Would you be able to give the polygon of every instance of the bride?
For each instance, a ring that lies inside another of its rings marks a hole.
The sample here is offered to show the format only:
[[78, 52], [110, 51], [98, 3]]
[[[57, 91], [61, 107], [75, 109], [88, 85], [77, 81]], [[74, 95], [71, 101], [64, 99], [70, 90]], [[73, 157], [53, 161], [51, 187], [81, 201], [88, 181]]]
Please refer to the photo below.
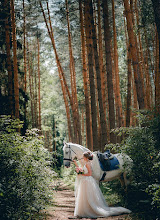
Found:
[[92, 153], [88, 151], [83, 154], [83, 157], [85, 164], [82, 171], [78, 166], [77, 162], [75, 160], [73, 161], [76, 167], [76, 170], [78, 174], [75, 183], [75, 205], [74, 216], [81, 217], [88, 217], [92, 218], [101, 217], [106, 217], [114, 215], [118, 215], [124, 213], [131, 213], [131, 211], [125, 208], [121, 207], [108, 207], [108, 206], [99, 187], [99, 186], [96, 181], [92, 176], [92, 172], [91, 163], [93, 157]]

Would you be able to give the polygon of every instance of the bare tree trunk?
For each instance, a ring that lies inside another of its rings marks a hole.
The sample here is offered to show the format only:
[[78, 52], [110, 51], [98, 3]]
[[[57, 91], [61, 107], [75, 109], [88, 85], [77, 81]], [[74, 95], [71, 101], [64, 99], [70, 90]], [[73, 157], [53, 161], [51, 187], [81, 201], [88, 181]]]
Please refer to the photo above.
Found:
[[155, 77], [155, 104], [157, 113], [159, 113], [160, 115], [160, 55], [159, 57], [160, 46], [159, 42], [160, 40], [158, 38], [158, 32], [156, 35], [156, 62]]
[[9, 105], [9, 111], [12, 117], [14, 115], [13, 106], [13, 89], [12, 80], [13, 82], [12, 73], [12, 65], [11, 61], [10, 40], [10, 30], [9, 32], [10, 28], [9, 24], [8, 20], [9, 22], [9, 18], [10, 6], [9, 1], [5, 0], [4, 7], [6, 8], [6, 12], [5, 27], [5, 35], [6, 45], [7, 61], [8, 80], [8, 89]]
[[16, 28], [15, 17], [14, 4], [14, 0], [11, 0], [11, 17], [12, 31], [12, 35], [13, 51], [13, 59], [14, 75], [14, 89], [15, 105], [15, 117], [18, 118], [19, 118], [19, 87], [18, 76], [18, 72], [17, 55], [17, 50], [16, 33]]
[[132, 76], [132, 80], [133, 94], [133, 104], [134, 112], [132, 112], [132, 126], [136, 126], [137, 124], [137, 120], [135, 110], [138, 110], [138, 106], [137, 93], [134, 79]]
[[96, 29], [94, 23], [93, 14], [93, 10], [92, 3], [91, 1], [90, 8], [91, 6], [90, 11], [92, 29], [92, 33], [93, 49], [94, 59], [97, 82], [98, 100], [99, 110], [100, 122], [100, 126], [102, 142], [102, 147], [104, 148], [107, 143], [107, 125], [106, 123], [104, 111], [102, 98], [101, 87], [101, 79], [100, 68], [98, 52], [97, 48], [97, 44]]
[[68, 131], [69, 141], [73, 141], [73, 135], [71, 122], [70, 113], [69, 105], [66, 93], [66, 91], [63, 79], [61, 74], [59, 74], [61, 86], [64, 100], [66, 112], [67, 119]]
[[157, 50], [159, 50], [159, 53], [157, 59], [157, 64], [158, 62], [157, 68], [158, 66], [157, 71], [155, 77], [155, 83], [156, 81], [155, 88], [155, 104], [157, 112], [158, 113], [160, 114], [160, 4], [159, 0], [152, 0], [154, 11], [155, 17], [155, 21], [157, 29], [158, 36], [157, 43]]
[[[109, 118], [110, 130], [115, 128], [115, 110], [114, 103], [113, 86], [113, 82], [112, 65], [111, 48], [111, 37], [109, 24], [108, 13], [108, 2], [107, 0], [103, 0], [103, 13], [104, 31], [105, 49], [106, 61], [107, 79], [108, 98], [109, 110]], [[115, 144], [116, 140], [115, 136], [113, 132], [112, 131], [110, 134], [110, 142]]]
[[125, 12], [127, 23], [127, 27], [129, 39], [129, 43], [131, 46], [132, 63], [133, 63], [134, 75], [135, 84], [137, 93], [137, 97], [140, 109], [144, 109], [145, 107], [144, 97], [144, 93], [142, 87], [142, 81], [140, 73], [139, 65], [138, 60], [138, 54], [136, 46], [135, 37], [133, 29], [132, 13], [131, 12], [130, 6], [128, 0], [123, 0], [124, 2]]
[[[140, 30], [141, 29], [137, 28], [138, 36], [139, 53], [139, 57], [142, 75], [143, 75], [144, 72], [145, 74], [145, 87], [143, 84], [144, 88], [145, 92], [144, 91], [145, 97], [144, 96], [145, 100], [145, 104], [147, 109], [150, 109], [151, 107], [151, 97], [152, 91], [151, 92], [152, 88], [149, 86], [151, 86], [150, 82], [150, 78], [148, 70], [148, 65], [149, 53], [148, 54], [146, 58], [145, 58], [144, 57], [142, 45]], [[134, 4], [135, 8], [136, 22], [136, 26], [139, 27], [139, 14], [138, 9], [139, 7], [137, 5], [137, 0], [135, 0]], [[146, 41], [147, 50], [145, 51], [149, 52], [148, 46], [147, 42]], [[145, 42], [146, 40], [146, 34], [145, 36]], [[145, 31], [145, 26], [144, 29]], [[147, 58], [148, 56], [148, 59], [146, 59]], [[152, 64], [151, 65], [152, 67]]]
[[34, 71], [34, 83], [33, 81], [34, 87], [34, 113], [35, 117], [34, 115], [35, 119], [35, 127], [38, 128], [38, 86], [37, 82], [38, 76], [37, 71]]
[[91, 0], [87, 0], [84, 2], [85, 20], [85, 24], [86, 42], [87, 47], [88, 63], [89, 72], [90, 88], [91, 106], [92, 125], [93, 139], [93, 150], [97, 150], [98, 148], [97, 128], [97, 113], [96, 106], [95, 89], [94, 75], [93, 66], [94, 66], [93, 59], [93, 48], [92, 35], [91, 18], [91, 12], [92, 2]]
[[101, 19], [100, 8], [100, 0], [98, 0], [98, 27], [98, 36], [99, 52], [99, 59], [100, 67], [101, 79], [101, 83], [102, 95], [103, 105], [105, 116], [105, 121], [106, 119], [106, 87], [105, 89], [106, 85], [106, 78], [104, 69], [103, 56], [103, 52], [102, 37]]
[[130, 107], [131, 109], [131, 83], [132, 75], [131, 60], [131, 54], [129, 46], [128, 47], [128, 51], [127, 55], [128, 61], [128, 78], [127, 93], [127, 99], [126, 114], [126, 127], [129, 127], [130, 125], [131, 111]]
[[41, 96], [40, 94], [41, 90], [41, 86], [40, 88], [41, 85], [40, 78], [41, 80], [40, 75], [40, 49], [39, 40], [37, 37], [38, 52], [38, 105], [39, 111], [38, 122], [38, 126], [41, 131]]
[[115, 94], [115, 100], [117, 104], [116, 105], [118, 117], [118, 121], [117, 123], [118, 127], [124, 126], [123, 115], [122, 106], [120, 90], [120, 83], [119, 76], [118, 59], [118, 55], [117, 38], [116, 30], [115, 19], [115, 11], [114, 0], [112, 0], [112, 8], [113, 24], [113, 29], [114, 45], [114, 61], [115, 77], [115, 87], [116, 85]]
[[[23, 48], [24, 64], [24, 91], [26, 95], [27, 89], [27, 67], [26, 52], [26, 22], [25, 7], [24, 0], [23, 1]], [[27, 102], [25, 98], [24, 103], [24, 130], [28, 129], [27, 128], [26, 122], [27, 114], [27, 105], [26, 101]]]
[[30, 64], [30, 54], [28, 42], [27, 43], [28, 58], [27, 56], [28, 63], [28, 70], [29, 84], [30, 97], [31, 107], [31, 111], [32, 125], [32, 129], [34, 126], [34, 120], [33, 105], [33, 98], [32, 83], [31, 69]]
[[81, 44], [82, 54], [83, 70], [82, 68], [83, 74], [84, 91], [85, 99], [85, 104], [86, 122], [86, 139], [87, 145], [90, 150], [92, 150], [91, 137], [91, 119], [90, 114], [91, 116], [90, 109], [89, 97], [88, 90], [88, 78], [87, 69], [86, 46], [85, 42], [84, 25], [84, 20], [82, 6], [82, 0], [79, 0], [79, 4], [80, 18], [81, 38]]
[[75, 108], [75, 112], [74, 110], [75, 116], [75, 120], [76, 118], [75, 125], [75, 133], [78, 139], [77, 138], [77, 142], [80, 144], [82, 143], [81, 128], [81, 124], [79, 116], [79, 111], [77, 95], [76, 80], [76, 76], [74, 60], [73, 53], [72, 45], [71, 34], [70, 28], [69, 15], [68, 4], [68, 0], [65, 0], [66, 4], [67, 21], [68, 27], [68, 36], [69, 46], [70, 62], [70, 73], [72, 77], [71, 78], [72, 96], [73, 104], [73, 108]]

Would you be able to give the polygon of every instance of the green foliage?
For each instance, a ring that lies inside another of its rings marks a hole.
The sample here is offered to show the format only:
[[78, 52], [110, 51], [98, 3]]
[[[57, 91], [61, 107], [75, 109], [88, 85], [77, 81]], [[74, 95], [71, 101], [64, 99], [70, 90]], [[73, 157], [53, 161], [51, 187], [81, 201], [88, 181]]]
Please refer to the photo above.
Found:
[[37, 134], [35, 130], [29, 131], [27, 132], [26, 136], [22, 136], [15, 130], [22, 126], [17, 120], [13, 120], [6, 116], [0, 117], [0, 177], [1, 175], [0, 184], [0, 207], [1, 219], [27, 219], [32, 217], [35, 212], [39, 212], [39, 210], [43, 209], [46, 205], [50, 203], [52, 196], [52, 191], [50, 185], [53, 179], [55, 173], [51, 170], [51, 156], [49, 152], [43, 147], [43, 141], [41, 137]]
[[[115, 185], [117, 189], [117, 183], [118, 185], [119, 183], [118, 184], [116, 179], [115, 181], [110, 182], [106, 182], [100, 183], [100, 188], [105, 198], [108, 205], [111, 206], [117, 206], [122, 205], [121, 202], [122, 199], [121, 198], [120, 194], [118, 194], [114, 188]], [[120, 189], [120, 185], [119, 185], [119, 189]]]
[[73, 165], [69, 168], [62, 167], [61, 170], [61, 174], [63, 177], [64, 182], [68, 184], [67, 185], [71, 187], [73, 189], [74, 189], [74, 185], [76, 177], [77, 174], [76, 174], [75, 170], [75, 166]]
[[153, 113], [148, 113], [142, 112], [138, 114], [139, 126], [135, 127], [125, 128], [121, 128], [118, 133], [124, 134], [126, 138], [124, 142], [117, 149], [124, 153], [125, 153], [131, 157], [133, 161], [133, 165], [131, 174], [132, 180], [130, 187], [128, 190], [128, 201], [133, 209], [133, 207], [138, 211], [142, 211], [153, 216], [155, 215], [156, 217], [160, 215], [159, 209], [160, 205], [160, 175], [159, 177], [160, 169], [160, 147], [159, 143], [160, 133], [160, 116], [156, 115]]
[[159, 209], [160, 207], [160, 185], [156, 184], [151, 184], [153, 185], [149, 185], [147, 189], [147, 193], [152, 196], [152, 206], [154, 206], [154, 207]]

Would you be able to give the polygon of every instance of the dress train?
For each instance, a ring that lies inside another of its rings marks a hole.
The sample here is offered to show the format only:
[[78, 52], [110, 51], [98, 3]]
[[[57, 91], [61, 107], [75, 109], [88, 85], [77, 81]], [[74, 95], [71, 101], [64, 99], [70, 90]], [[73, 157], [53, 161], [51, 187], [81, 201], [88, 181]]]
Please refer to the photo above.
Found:
[[[74, 216], [87, 217], [93, 218], [100, 217], [106, 217], [114, 215], [119, 215], [123, 213], [131, 213], [131, 211], [125, 208], [121, 207], [109, 207], [106, 202], [102, 193], [95, 179], [91, 176], [87, 176], [77, 175], [76, 181], [75, 184], [75, 205]], [[87, 169], [85, 166], [84, 169], [87, 173]]]

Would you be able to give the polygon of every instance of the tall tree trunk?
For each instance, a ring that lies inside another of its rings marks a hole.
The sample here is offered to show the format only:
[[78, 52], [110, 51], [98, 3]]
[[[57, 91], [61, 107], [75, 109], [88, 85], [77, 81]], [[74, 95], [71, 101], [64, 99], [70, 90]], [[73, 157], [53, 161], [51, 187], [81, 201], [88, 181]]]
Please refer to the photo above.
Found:
[[[107, 116], [109, 111], [107, 109], [106, 103], [107, 99], [106, 96], [107, 98], [106, 86], [107, 88], [106, 72], [104, 63], [103, 59], [104, 61], [103, 54], [103, 43], [102, 36], [101, 13], [101, 9], [100, 0], [96, 0], [99, 2], [97, 2], [98, 12], [98, 36], [99, 52], [99, 60], [100, 66], [101, 78], [101, 82], [102, 96], [103, 106], [105, 117], [107, 128], [107, 139], [109, 143], [110, 139], [110, 134], [109, 127], [107, 123]], [[103, 151], [104, 151], [103, 147], [102, 150]]]
[[98, 150], [98, 146], [97, 129], [97, 113], [96, 107], [95, 88], [94, 76], [93, 65], [94, 67], [93, 58], [93, 50], [92, 33], [92, 29], [91, 25], [92, 19], [91, 21], [92, 7], [92, 2], [91, 0], [87, 0], [84, 2], [85, 20], [85, 24], [86, 42], [87, 49], [88, 61], [89, 74], [90, 86], [91, 105], [92, 127], [93, 137], [93, 150]]
[[[143, 58], [140, 53], [140, 41], [139, 44], [137, 38], [138, 34], [136, 35], [134, 35], [135, 42], [135, 46], [137, 51], [137, 55], [138, 67], [141, 83], [141, 87], [143, 92], [144, 104], [144, 108], [147, 108], [147, 106], [146, 93], [144, 84], [145, 80], [143, 67], [144, 63], [143, 64], [142, 58]], [[137, 29], [136, 28], [135, 20], [134, 11], [136, 11], [136, 7], [134, 10], [133, 0], [130, 0], [130, 5], [131, 13], [132, 17], [133, 29]], [[135, 2], [135, 7], [136, 5], [136, 0]], [[139, 25], [138, 22], [137, 25]]]
[[77, 133], [76, 137], [77, 135], [78, 137], [77, 141], [80, 145], [82, 143], [81, 128], [81, 124], [79, 116], [79, 111], [77, 95], [76, 81], [76, 77], [75, 66], [73, 54], [72, 43], [70, 27], [69, 15], [68, 4], [68, 0], [65, 0], [66, 4], [67, 21], [68, 27], [68, 37], [69, 47], [70, 63], [70, 73], [72, 77], [71, 78], [72, 96], [73, 104], [73, 108], [75, 108], [75, 112], [74, 110], [76, 120], [75, 125], [76, 123], [76, 128], [75, 133]]
[[38, 86], [37, 82], [38, 76], [37, 71], [32, 70], [34, 71], [34, 83], [33, 81], [34, 87], [34, 108], [35, 122], [35, 127], [38, 128], [38, 111], [37, 113], [38, 107]]
[[101, 83], [102, 95], [103, 105], [105, 116], [105, 121], [106, 119], [106, 87], [105, 89], [106, 85], [106, 78], [104, 69], [103, 56], [103, 51], [102, 38], [102, 34], [101, 19], [101, 15], [100, 10], [101, 12], [100, 5], [100, 0], [98, 0], [97, 4], [98, 4], [98, 31], [98, 36], [99, 52], [99, 59], [100, 67], [101, 79]]
[[146, 50], [146, 53], [144, 61], [145, 67], [146, 84], [146, 93], [147, 105], [147, 109], [151, 109], [152, 106], [153, 108], [153, 102], [152, 104], [153, 99], [151, 98], [153, 98], [152, 91], [151, 82], [149, 70], [148, 55], [148, 50]]
[[154, 11], [155, 17], [155, 21], [157, 29], [158, 35], [158, 43], [157, 47], [159, 48], [158, 65], [158, 69], [155, 76], [155, 83], [156, 81], [155, 90], [155, 102], [157, 113], [159, 113], [160, 115], [160, 1], [158, 0], [152, 0]]
[[[27, 88], [27, 67], [26, 52], [26, 20], [25, 9], [25, 5], [24, 0], [23, 1], [23, 48], [24, 64], [24, 91], [26, 96]], [[26, 101], [27, 102], [25, 98], [24, 103], [24, 132], [26, 131], [27, 127], [26, 123], [27, 111], [27, 105]]]
[[33, 61], [33, 54], [31, 49], [30, 54], [30, 91], [31, 91], [30, 95], [32, 98], [31, 97], [32, 107], [33, 120], [32, 125], [34, 129], [36, 126], [36, 121], [35, 106], [35, 89], [34, 82], [35, 76], [34, 78], [33, 64], [32, 59]]
[[131, 110], [131, 83], [132, 75], [131, 60], [131, 54], [129, 46], [127, 44], [128, 50], [127, 56], [128, 60], [128, 78], [127, 93], [127, 99], [126, 114], [126, 127], [129, 127], [130, 126]]
[[27, 73], [26, 58], [26, 22], [25, 7], [24, 0], [23, 1], [23, 23], [24, 21], [23, 26], [23, 36], [24, 34], [23, 41], [23, 45], [24, 43], [23, 49], [24, 63], [24, 90], [26, 94], [26, 82], [27, 84], [26, 77]]
[[61, 74], [59, 74], [61, 86], [64, 100], [66, 112], [67, 119], [68, 131], [69, 141], [73, 141], [73, 135], [71, 122], [70, 113], [69, 105], [68, 101], [65, 87], [63, 79]]
[[[52, 129], [53, 133], [53, 149], [54, 153], [53, 156], [54, 154], [54, 159], [56, 159], [56, 150], [57, 152], [56, 145], [56, 122], [53, 114], [53, 125]], [[55, 163], [56, 163], [56, 162], [55, 161]]]
[[28, 62], [28, 70], [29, 84], [30, 99], [31, 105], [31, 111], [32, 125], [32, 129], [34, 126], [34, 120], [33, 105], [33, 98], [32, 83], [31, 71], [30, 60], [30, 54], [28, 42], [27, 43], [27, 48], [28, 54], [27, 58]]
[[17, 49], [16, 32], [16, 28], [15, 17], [14, 4], [14, 0], [11, 0], [11, 19], [12, 31], [12, 35], [13, 51], [13, 58], [14, 80], [14, 89], [15, 105], [15, 117], [18, 118], [19, 118], [19, 87], [18, 76], [18, 72], [17, 55]]
[[79, 4], [80, 18], [81, 38], [81, 44], [82, 54], [83, 70], [82, 68], [83, 74], [84, 91], [85, 99], [85, 104], [86, 122], [86, 127], [87, 147], [91, 150], [92, 150], [91, 137], [91, 126], [90, 128], [91, 123], [91, 119], [90, 114], [91, 116], [90, 109], [89, 99], [88, 88], [88, 81], [87, 66], [86, 61], [87, 63], [86, 56], [86, 46], [85, 42], [84, 25], [84, 20], [82, 6], [82, 0], [79, 0]]
[[[151, 100], [152, 90], [150, 82], [150, 78], [148, 68], [149, 68], [148, 64], [149, 56], [150, 55], [147, 41], [146, 36], [146, 35], [144, 32], [147, 49], [146, 50], [148, 54], [147, 55], [145, 59], [144, 58], [142, 44], [140, 30], [138, 27], [137, 33], [138, 31], [138, 40], [139, 48], [140, 66], [142, 66], [141, 70], [143, 75], [144, 72], [145, 74], [145, 79], [146, 83], [144, 84], [146, 84], [145, 89], [145, 100], [147, 109], [150, 109], [151, 107]], [[134, 4], [135, 8], [136, 20], [136, 26], [139, 27], [139, 17], [138, 9], [139, 7], [137, 5], [137, 0], [135, 0]], [[144, 30], [145, 32], [145, 28], [144, 26]], [[152, 67], [152, 62], [151, 65]]]
[[[137, 97], [136, 93], [135, 84], [132, 75], [132, 58], [130, 49], [128, 36], [127, 33], [127, 29], [125, 19], [124, 20], [125, 33], [126, 43], [127, 52], [128, 70], [128, 77], [127, 94], [126, 112], [126, 122], [125, 126], [127, 127], [136, 125], [135, 114], [131, 109], [132, 105], [133, 107], [133, 108], [137, 109]], [[133, 97], [132, 94], [132, 92], [133, 93]], [[133, 89], [133, 92], [132, 91]]]
[[11, 59], [10, 42], [10, 30], [9, 32], [10, 28], [8, 20], [9, 21], [10, 6], [9, 1], [5, 0], [4, 7], [5, 9], [6, 7], [6, 11], [5, 28], [5, 35], [6, 45], [7, 61], [8, 80], [8, 89], [9, 105], [9, 111], [12, 117], [14, 113], [13, 108], [13, 91], [12, 80], [13, 82], [12, 73], [12, 66]]
[[136, 96], [137, 93], [134, 79], [132, 76], [132, 80], [133, 94], [133, 105], [132, 103], [134, 110], [134, 112], [132, 112], [132, 126], [136, 126], [137, 124], [137, 120], [135, 110], [138, 110], [138, 105], [137, 94]]
[[160, 59], [159, 55], [160, 47], [159, 43], [158, 34], [156, 30], [157, 35], [156, 33], [156, 47], [155, 51], [156, 49], [155, 64], [156, 62], [155, 67], [155, 103], [156, 111], [159, 115], [160, 113], [159, 107], [160, 105], [159, 97], [160, 95], [160, 76], [159, 71], [160, 73], [159, 68]]
[[137, 94], [138, 104], [139, 102], [139, 107], [140, 109], [144, 109], [145, 107], [144, 97], [144, 93], [142, 87], [142, 80], [141, 78], [139, 65], [138, 60], [138, 53], [135, 40], [135, 35], [133, 30], [133, 26], [132, 15], [130, 7], [128, 0], [122, 0], [124, 1], [125, 13], [127, 22], [127, 26], [129, 41], [131, 52], [132, 57], [132, 61], [134, 73], [134, 77]]
[[[115, 110], [114, 103], [113, 86], [113, 76], [112, 71], [111, 46], [111, 36], [109, 23], [108, 12], [108, 2], [107, 0], [103, 0], [102, 2], [103, 6], [103, 13], [104, 31], [105, 49], [106, 61], [107, 79], [108, 98], [109, 110], [109, 118], [110, 130], [115, 128]], [[110, 141], [111, 143], [115, 143], [116, 141], [115, 136], [113, 132], [111, 132], [110, 135]]]
[[118, 127], [124, 126], [123, 115], [122, 106], [120, 90], [120, 83], [119, 76], [118, 59], [118, 55], [117, 38], [116, 30], [115, 17], [115, 11], [114, 0], [112, 0], [112, 8], [113, 24], [113, 29], [114, 45], [114, 61], [115, 77], [115, 87], [116, 85], [115, 93], [115, 97], [116, 105], [118, 116], [118, 121], [117, 123]]
[[41, 86], [40, 88], [41, 85], [40, 78], [41, 80], [40, 75], [40, 49], [39, 40], [37, 37], [38, 52], [38, 105], [39, 111], [38, 122], [38, 126], [41, 131], [41, 96], [40, 94], [41, 90]]
[[90, 11], [92, 30], [93, 49], [93, 51], [95, 64], [95, 68], [97, 81], [98, 101], [99, 108], [100, 122], [100, 126], [102, 142], [101, 141], [102, 145], [101, 147], [104, 148], [107, 143], [107, 125], [106, 123], [104, 110], [103, 105], [101, 89], [101, 79], [100, 68], [98, 52], [97, 46], [97, 42], [96, 29], [94, 23], [93, 14], [93, 10], [92, 3], [91, 1], [90, 8], [91, 6]]
[[67, 21], [68, 27], [68, 35], [69, 49], [70, 63], [69, 68], [70, 66], [70, 76], [71, 90], [73, 107], [74, 110], [73, 113], [74, 114], [73, 119], [74, 136], [74, 140], [77, 144], [78, 140], [77, 127], [78, 127], [77, 124], [78, 123], [76, 111], [76, 100], [74, 88], [74, 79], [75, 71], [73, 58], [72, 53], [71, 36], [70, 30], [69, 15], [68, 6], [68, 2], [69, 1], [65, 0], [66, 6]]

